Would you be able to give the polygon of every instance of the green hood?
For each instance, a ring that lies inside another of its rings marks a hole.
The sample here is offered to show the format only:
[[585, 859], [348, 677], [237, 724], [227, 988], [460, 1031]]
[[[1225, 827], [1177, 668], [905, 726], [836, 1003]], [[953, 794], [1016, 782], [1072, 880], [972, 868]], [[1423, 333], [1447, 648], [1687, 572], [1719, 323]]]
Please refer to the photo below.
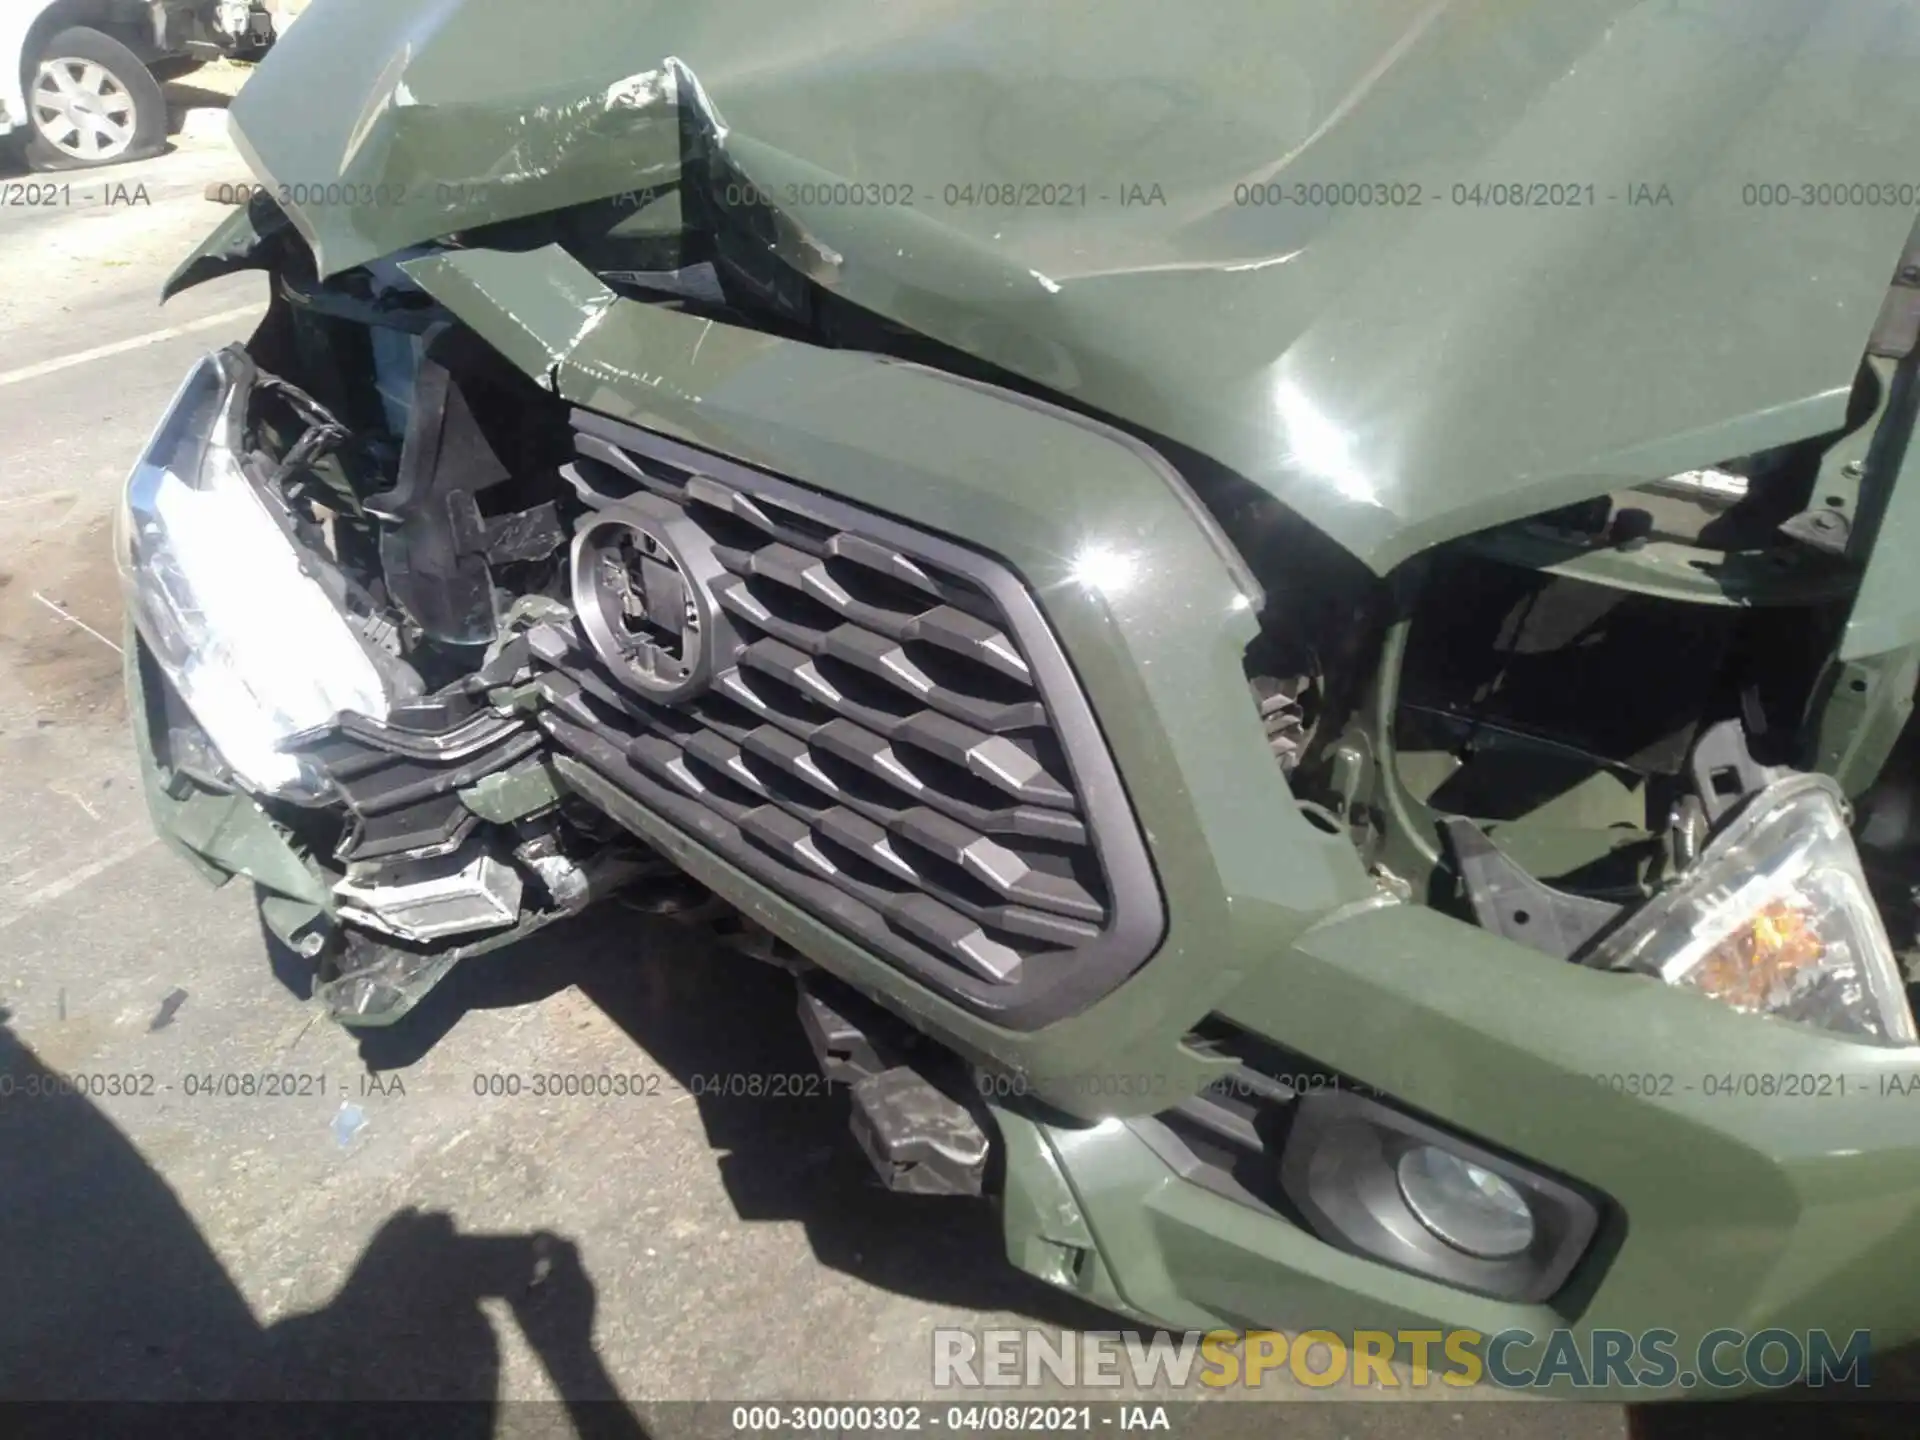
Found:
[[[1601, 491], [1835, 428], [1913, 213], [1920, 172], [1920, 9], [1903, 0], [1557, 0], [1551, 4], [1393, 0], [1101, 0], [821, 0], [580, 0], [550, 8], [510, 0], [324, 0], [282, 39], [232, 107], [235, 136], [263, 179], [278, 188], [326, 274], [487, 221], [525, 216], [673, 181], [691, 133], [775, 205], [782, 258], [851, 301], [1128, 423], [1194, 448], [1265, 488], [1381, 572], [1431, 543]], [[1835, 204], [1800, 185], [1872, 181], [1877, 204]]]

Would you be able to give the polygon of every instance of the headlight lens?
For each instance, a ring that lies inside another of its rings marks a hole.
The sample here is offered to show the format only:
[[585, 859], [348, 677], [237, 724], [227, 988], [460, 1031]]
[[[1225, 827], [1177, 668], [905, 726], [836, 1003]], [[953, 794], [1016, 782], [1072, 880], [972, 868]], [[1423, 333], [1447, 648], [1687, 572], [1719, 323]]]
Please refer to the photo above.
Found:
[[1847, 828], [1840, 790], [1827, 776], [1794, 776], [1764, 789], [1704, 851], [1688, 874], [1598, 943], [1586, 962], [1604, 968], [1639, 970], [1708, 995], [1745, 1012], [1768, 1014], [1883, 1043], [1914, 1044], [1917, 1036], [1898, 967]]
[[207, 357], [188, 375], [128, 479], [116, 527], [116, 556], [128, 610], [159, 667], [238, 777], [257, 791], [293, 799], [318, 798], [328, 787], [311, 763], [280, 750], [280, 742], [349, 710], [381, 719], [389, 710], [389, 694], [374, 664], [341, 613], [303, 566], [302, 555], [241, 469], [240, 458], [253, 366], [237, 346]]

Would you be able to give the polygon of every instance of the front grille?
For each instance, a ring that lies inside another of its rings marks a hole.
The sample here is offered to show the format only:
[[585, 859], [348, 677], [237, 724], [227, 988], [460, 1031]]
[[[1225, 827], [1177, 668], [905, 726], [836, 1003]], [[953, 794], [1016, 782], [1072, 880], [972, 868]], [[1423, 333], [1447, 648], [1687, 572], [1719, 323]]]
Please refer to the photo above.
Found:
[[543, 726], [561, 749], [781, 893], [967, 1006], [1015, 1027], [1047, 1023], [1103, 995], [1148, 957], [1162, 930], [1161, 905], [1140, 835], [1083, 695], [1027, 590], [999, 563], [870, 512], [599, 416], [576, 412], [578, 458], [569, 476], [594, 512], [581, 522], [573, 558], [577, 624], [565, 640], [546, 639]]

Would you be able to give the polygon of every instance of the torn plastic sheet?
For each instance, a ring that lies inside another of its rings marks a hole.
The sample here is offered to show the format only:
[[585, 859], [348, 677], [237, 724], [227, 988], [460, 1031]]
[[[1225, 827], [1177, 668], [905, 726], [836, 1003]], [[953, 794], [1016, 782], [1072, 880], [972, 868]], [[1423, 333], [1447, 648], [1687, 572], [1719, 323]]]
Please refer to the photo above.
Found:
[[1912, 215], [1899, 207], [1800, 205], [1757, 211], [1740, 186], [1794, 156], [1796, 177], [1900, 175], [1920, 133], [1920, 94], [1909, 83], [1920, 11], [1900, 0], [1809, 7], [1782, 0], [1604, 1], [1515, 12], [1427, 0], [1224, 0], [1197, 13], [1140, 0], [1091, 7], [933, 1], [575, 0], [564, 24], [530, 33], [521, 10], [485, 0], [329, 0], [284, 37], [231, 109], [237, 142], [314, 247], [323, 276], [434, 239], [614, 197], [674, 193], [689, 221], [731, 226], [743, 247], [881, 316], [1217, 461], [1269, 491], [1380, 572], [1436, 541], [1836, 428]]
[[330, 1123], [330, 1130], [339, 1148], [347, 1148], [364, 1128], [366, 1121], [364, 1109], [359, 1105], [343, 1100]]
[[392, 1024], [414, 1008], [462, 957], [474, 951], [468, 946], [431, 955], [418, 955], [395, 950], [362, 967], [315, 986], [314, 995], [332, 1019], [342, 1024], [372, 1028]]
[[313, 994], [331, 1019], [347, 1026], [373, 1028], [392, 1024], [411, 1011], [460, 961], [518, 941], [568, 912], [552, 911], [529, 914], [516, 926], [468, 943], [432, 950], [414, 950], [376, 941], [350, 930], [341, 972], [315, 984]]

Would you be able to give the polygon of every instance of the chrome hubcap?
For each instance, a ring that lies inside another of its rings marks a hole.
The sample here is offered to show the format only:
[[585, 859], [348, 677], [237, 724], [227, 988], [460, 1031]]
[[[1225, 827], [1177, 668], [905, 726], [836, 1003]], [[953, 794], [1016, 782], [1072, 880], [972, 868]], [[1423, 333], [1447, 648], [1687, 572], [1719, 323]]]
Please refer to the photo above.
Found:
[[109, 159], [130, 148], [135, 132], [134, 99], [106, 68], [95, 62], [79, 58], [55, 57], [42, 62], [35, 82], [30, 106], [35, 127], [46, 141], [62, 153], [77, 159], [96, 162]]

